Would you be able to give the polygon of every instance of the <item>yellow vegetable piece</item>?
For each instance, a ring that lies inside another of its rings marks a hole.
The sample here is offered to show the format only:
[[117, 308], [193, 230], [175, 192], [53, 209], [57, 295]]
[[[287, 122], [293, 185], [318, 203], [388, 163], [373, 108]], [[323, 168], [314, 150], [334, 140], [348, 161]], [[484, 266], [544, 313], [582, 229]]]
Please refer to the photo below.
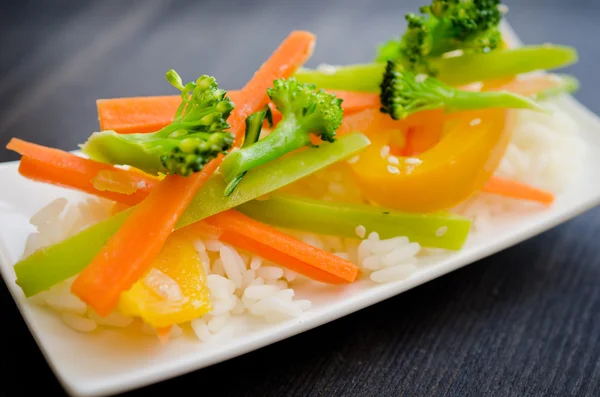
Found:
[[153, 268], [129, 290], [122, 294], [119, 303], [119, 309], [123, 315], [139, 317], [148, 324], [156, 328], [162, 328], [186, 322], [203, 315], [212, 310], [207, 283], [207, 275], [199, 257], [193, 245], [193, 240], [186, 231], [182, 230], [172, 234], [154, 262]]
[[511, 136], [511, 111], [500, 109], [489, 109], [476, 111], [462, 112], [445, 116], [441, 138], [437, 144], [422, 153], [409, 156], [401, 156], [389, 155], [390, 151], [384, 148], [391, 145], [393, 138], [389, 129], [363, 131], [373, 143], [360, 153], [359, 159], [351, 165], [362, 192], [373, 203], [401, 211], [426, 213], [447, 210], [467, 199], [476, 192], [481, 190], [496, 169], [505, 152]]

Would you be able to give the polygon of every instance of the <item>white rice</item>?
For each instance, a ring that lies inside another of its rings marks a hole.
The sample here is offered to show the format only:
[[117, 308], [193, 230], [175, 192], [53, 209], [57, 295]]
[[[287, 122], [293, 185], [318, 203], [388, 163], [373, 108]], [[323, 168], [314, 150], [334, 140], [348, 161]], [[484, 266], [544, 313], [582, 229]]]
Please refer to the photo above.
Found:
[[[207, 282], [213, 307], [212, 312], [188, 323], [189, 327], [200, 341], [206, 341], [227, 328], [232, 318], [239, 316], [251, 316], [269, 323], [296, 319], [312, 307], [309, 300], [296, 298], [295, 284], [306, 281], [303, 276], [250, 253], [239, 250], [218, 240], [199, 240], [194, 245], [207, 273]], [[572, 119], [555, 106], [548, 104], [554, 112], [549, 115], [519, 110], [511, 143], [497, 171], [497, 175], [523, 182], [557, 193], [563, 190], [582, 167], [585, 146]], [[441, 250], [425, 249], [403, 236], [382, 240], [376, 232], [368, 230], [362, 225], [356, 225], [356, 238], [341, 238], [287, 230], [286, 232], [307, 243], [355, 263], [361, 268], [365, 282], [384, 283], [407, 279], [419, 270], [423, 257]], [[38, 230], [29, 236], [23, 255], [27, 256], [39, 248], [56, 243], [111, 215], [112, 203], [101, 199], [91, 199], [71, 205], [64, 199], [57, 199], [40, 210], [29, 220]], [[91, 332], [103, 327], [123, 328], [130, 327], [135, 323], [134, 319], [115, 312], [106, 317], [101, 317], [70, 292], [72, 278], [32, 298], [32, 302], [46, 307], [58, 313], [64, 323], [78, 332]], [[361, 202], [365, 201], [344, 164], [336, 164], [281, 190], [307, 192], [311, 197], [325, 200], [345, 202]], [[453, 210], [474, 220], [473, 233], [490, 225], [494, 218], [517, 207], [530, 209], [532, 204], [481, 193], [457, 207]], [[144, 278], [145, 283], [169, 300], [182, 299], [182, 292], [176, 282], [155, 269]], [[183, 335], [183, 329], [177, 326], [172, 328], [170, 337], [174, 338]], [[140, 331], [152, 335], [157, 335], [153, 328], [143, 325]], [[380, 153], [384, 158], [389, 156], [389, 147], [384, 147]], [[435, 235], [443, 236], [449, 228], [441, 227]], [[395, 161], [391, 161], [389, 167], [393, 173]]]

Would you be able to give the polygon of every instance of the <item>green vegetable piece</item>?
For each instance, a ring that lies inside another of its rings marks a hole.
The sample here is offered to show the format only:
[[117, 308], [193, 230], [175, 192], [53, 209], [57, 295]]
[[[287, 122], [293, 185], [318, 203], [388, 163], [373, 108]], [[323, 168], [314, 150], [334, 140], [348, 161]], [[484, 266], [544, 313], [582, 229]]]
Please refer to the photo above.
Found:
[[433, 0], [432, 5], [420, 8], [423, 15], [411, 14], [406, 15], [407, 28], [403, 36], [389, 41], [380, 47], [376, 58], [377, 62], [395, 61], [403, 65], [406, 69], [435, 76], [438, 72], [430, 63], [431, 59], [452, 51], [460, 50], [464, 53], [487, 53], [500, 47], [502, 40], [499, 24], [503, 16], [500, 0]]
[[341, 123], [343, 115], [341, 104], [342, 100], [333, 95], [322, 90], [315, 91], [316, 87], [311, 84], [299, 84], [294, 78], [275, 80], [272, 87], [267, 90], [268, 96], [282, 114], [282, 118], [268, 136], [251, 145], [233, 151], [226, 157], [221, 165], [220, 170], [228, 184], [234, 184], [239, 176], [251, 169], [257, 167], [300, 148], [311, 145], [310, 133], [320, 136], [322, 141], [331, 142], [335, 141], [335, 132]]
[[[220, 175], [216, 174], [208, 180], [181, 217], [176, 228], [180, 228], [215, 214], [232, 208], [283, 187], [332, 164], [351, 156], [368, 146], [370, 142], [367, 137], [359, 133], [353, 133], [340, 138], [334, 143], [325, 143], [319, 148], [308, 148], [288, 156], [277, 159], [247, 173], [231, 196], [224, 198], [225, 183]], [[37, 251], [14, 266], [17, 278], [17, 283], [22, 289], [25, 295], [29, 297], [48, 289], [58, 283], [76, 275], [90, 262], [108, 240], [118, 229], [133, 209], [129, 208], [61, 242]]]
[[27, 297], [32, 296], [49, 288], [79, 273], [94, 257], [102, 248], [108, 240], [119, 228], [132, 210], [128, 209], [115, 215], [104, 221], [90, 227], [60, 243], [38, 250], [26, 258], [16, 263], [14, 267], [17, 278], [16, 283], [20, 286]]
[[333, 143], [324, 142], [318, 148], [308, 147], [299, 151], [272, 161], [247, 173], [236, 189], [229, 197], [223, 198], [222, 193], [226, 187], [223, 178], [211, 178], [195, 198], [179, 220], [178, 227], [182, 227], [231, 208], [236, 207], [244, 203], [274, 191], [352, 155], [367, 147], [371, 143], [365, 135], [358, 133], [353, 133], [341, 137]]
[[[246, 118], [245, 125], [245, 137], [242, 146], [242, 148], [252, 145], [258, 141], [261, 133], [263, 124], [266, 118], [272, 126], [272, 118], [269, 106], [267, 104], [264, 110], [252, 114]], [[243, 172], [235, 177], [228, 184], [224, 192], [225, 196], [229, 196], [247, 172]]]
[[[553, 45], [541, 45], [539, 46], [526, 46], [514, 49], [498, 50], [488, 53], [470, 54], [446, 58], [436, 58], [429, 61], [432, 66], [438, 71], [436, 78], [445, 83], [453, 86], [464, 85], [475, 82], [500, 79], [540, 70], [549, 70], [562, 68], [578, 61], [577, 51], [573, 47]], [[385, 62], [340, 66], [330, 69], [317, 70], [302, 68], [296, 72], [295, 77], [299, 82], [315, 84], [318, 88], [378, 93], [386, 66]]]
[[116, 165], [129, 165], [155, 175], [159, 173], [187, 176], [202, 169], [206, 164], [221, 154], [227, 153], [233, 142], [233, 135], [228, 131], [229, 127], [227, 120], [235, 104], [226, 96], [226, 91], [219, 89], [215, 79], [205, 75], [183, 86], [181, 79], [175, 71], [171, 70], [166, 75], [168, 81], [181, 91], [182, 102], [176, 113], [172, 123], [153, 133], [127, 134], [119, 134], [114, 131], [104, 131], [93, 133], [81, 147], [83, 153], [95, 160]]
[[462, 248], [469, 234], [471, 223], [469, 219], [449, 214], [424, 214], [402, 213], [368, 205], [334, 203], [299, 197], [277, 194], [273, 194], [266, 200], [256, 200], [250, 201], [238, 207], [239, 211], [256, 220], [278, 227], [309, 232], [342, 237], [357, 238], [356, 229], [360, 224], [369, 232], [377, 232], [381, 238], [385, 239], [400, 236], [404, 236], [427, 247], [455, 250]]
[[435, 78], [423, 74], [419, 75], [407, 70], [392, 60], [388, 61], [381, 88], [380, 98], [382, 106], [381, 111], [389, 114], [393, 119], [398, 120], [405, 118], [419, 111], [442, 108], [448, 113], [452, 112], [491, 108], [504, 108], [527, 109], [539, 111], [545, 110], [533, 100], [526, 97], [508, 92], [478, 92], [464, 91], [447, 85]]

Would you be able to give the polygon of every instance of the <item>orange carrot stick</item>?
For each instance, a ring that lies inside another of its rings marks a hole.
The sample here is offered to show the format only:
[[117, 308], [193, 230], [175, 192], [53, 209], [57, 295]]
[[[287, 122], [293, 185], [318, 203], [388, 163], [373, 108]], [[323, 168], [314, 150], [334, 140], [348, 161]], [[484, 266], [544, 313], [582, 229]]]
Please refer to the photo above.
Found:
[[156, 131], [171, 123], [181, 102], [181, 95], [175, 95], [173, 96], [135, 97], [128, 98], [106, 99], [100, 99], [96, 101], [99, 122], [101, 130], [113, 130], [119, 133], [148, 133]]
[[[231, 127], [232, 131], [244, 131], [246, 118], [251, 114], [256, 112], [266, 105], [269, 101], [267, 90], [272, 84], [274, 80], [291, 76], [302, 65], [312, 56], [316, 39], [314, 35], [308, 32], [302, 31], [293, 31], [274, 52], [268, 60], [262, 65], [243, 89], [240, 100], [236, 104], [236, 108], [232, 114]], [[239, 146], [243, 139], [243, 133], [238, 133], [234, 142], [234, 146]]]
[[[202, 185], [220, 165], [224, 156], [220, 155], [208, 164], [199, 172], [187, 178], [176, 175], [169, 175], [135, 208], [123, 224], [91, 262], [77, 277], [72, 286], [72, 292], [101, 315], [107, 315], [116, 307], [121, 293], [131, 287], [151, 266], [180, 217]], [[259, 69], [241, 92], [237, 106], [230, 117], [231, 130], [235, 137], [234, 146], [239, 146], [242, 140], [246, 117], [267, 105], [268, 100], [266, 90], [274, 80], [292, 75], [311, 56], [316, 37], [309, 32], [295, 31], [290, 34]]]
[[234, 210], [229, 210], [207, 218], [206, 222], [223, 229], [224, 231], [220, 238], [223, 241], [252, 252], [315, 280], [337, 284], [354, 282], [359, 274], [359, 268], [352, 263], [337, 256], [307, 244], [277, 230], [254, 220]]
[[[133, 206], [143, 200], [158, 183], [158, 179], [138, 171], [120, 169], [107, 164], [98, 162], [77, 156], [71, 153], [27, 142], [13, 137], [7, 146], [9, 150], [15, 151], [22, 155], [19, 167], [19, 173], [25, 177], [41, 182], [50, 183], [60, 186], [68, 187]], [[114, 178], [118, 179], [120, 184], [129, 185], [132, 191], [131, 195], [108, 190], [98, 190], [93, 181], [103, 172], [107, 173]]]
[[549, 205], [553, 203], [555, 198], [553, 194], [549, 192], [541, 190], [525, 184], [495, 176], [493, 176], [486, 184], [483, 189], [484, 192], [500, 195], [512, 198], [539, 202], [546, 205]]

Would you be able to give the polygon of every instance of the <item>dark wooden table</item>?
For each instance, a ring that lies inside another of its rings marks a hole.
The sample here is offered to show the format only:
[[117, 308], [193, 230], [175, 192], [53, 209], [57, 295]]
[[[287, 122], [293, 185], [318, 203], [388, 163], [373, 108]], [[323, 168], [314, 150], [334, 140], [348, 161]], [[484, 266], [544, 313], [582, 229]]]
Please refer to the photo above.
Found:
[[[507, 250], [409, 292], [342, 319], [251, 354], [175, 379], [128, 394], [132, 396], [155, 395], [281, 396], [286, 395], [329, 396], [600, 396], [600, 251], [597, 241], [600, 234], [600, 210], [593, 210], [565, 224]], [[374, 55], [374, 44], [403, 31], [403, 15], [422, 2], [414, 0], [256, 1], [92, 1], [38, 0], [0, 3], [0, 142], [3, 146], [12, 135], [71, 151], [98, 127], [95, 106], [96, 98], [173, 93], [163, 78], [165, 71], [173, 67], [187, 80], [201, 73], [213, 74], [226, 89], [240, 88], [290, 29], [308, 29], [318, 34], [318, 44], [310, 66], [323, 62], [337, 64], [367, 61]], [[584, 84], [577, 97], [595, 112], [600, 113], [598, 63], [600, 59], [600, 2], [593, 0], [509, 0], [509, 20], [526, 43], [553, 42], [577, 46], [581, 62], [570, 69]], [[64, 393], [44, 361], [3, 283], [0, 290], [2, 358], [0, 362], [0, 396], [28, 396], [41, 387], [48, 396]], [[16, 160], [16, 155], [0, 149], [0, 161]]]

